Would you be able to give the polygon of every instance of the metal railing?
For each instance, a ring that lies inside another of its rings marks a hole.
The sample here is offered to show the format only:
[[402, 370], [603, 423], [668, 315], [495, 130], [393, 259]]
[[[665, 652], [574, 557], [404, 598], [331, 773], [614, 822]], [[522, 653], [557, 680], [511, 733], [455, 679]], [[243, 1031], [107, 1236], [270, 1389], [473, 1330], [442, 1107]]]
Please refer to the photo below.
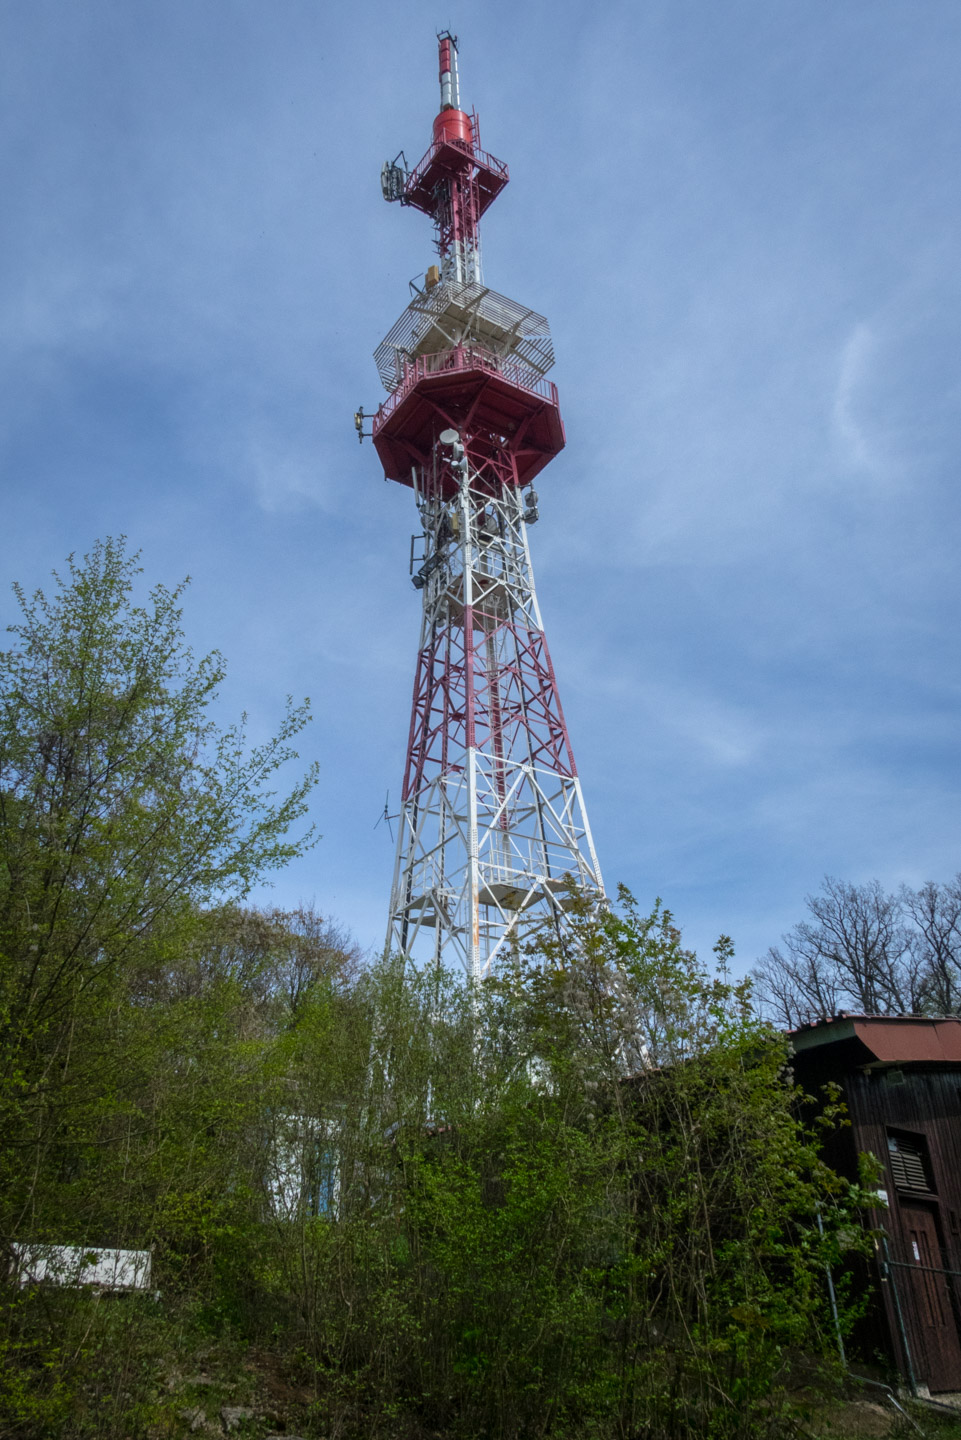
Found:
[[400, 382], [374, 416], [373, 431], [375, 435], [394, 411], [420, 381], [439, 374], [464, 370], [479, 369], [502, 376], [513, 386], [557, 406], [558, 402], [557, 386], [545, 378], [534, 378], [529, 368], [521, 362], [509, 359], [502, 360], [491, 352], [477, 345], [458, 345], [443, 351], [420, 356], [404, 362]]
[[509, 178], [508, 164], [471, 143], [454, 137], [446, 137], [440, 141], [433, 141], [425, 154], [409, 174], [405, 189], [410, 190], [418, 183], [441, 148], [452, 147], [461, 151], [477, 165], [499, 177], [503, 177], [505, 184]]

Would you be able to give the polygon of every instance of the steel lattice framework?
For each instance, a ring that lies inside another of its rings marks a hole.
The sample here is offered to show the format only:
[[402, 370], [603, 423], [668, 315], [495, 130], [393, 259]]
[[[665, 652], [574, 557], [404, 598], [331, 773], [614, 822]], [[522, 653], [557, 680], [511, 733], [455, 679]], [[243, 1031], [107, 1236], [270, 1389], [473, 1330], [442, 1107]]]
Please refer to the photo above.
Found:
[[554, 359], [545, 317], [483, 286], [477, 221], [508, 179], [507, 166], [480, 149], [477, 115], [459, 109], [456, 37], [439, 35], [441, 102], [431, 146], [412, 172], [392, 161], [381, 172], [385, 196], [431, 216], [440, 260], [374, 354], [389, 395], [373, 419], [373, 440], [387, 477], [412, 487], [422, 530], [411, 548], [411, 576], [424, 601], [390, 910], [388, 947], [417, 963], [460, 964], [476, 979], [546, 926], [564, 934], [571, 881], [601, 896], [603, 887], [535, 591], [527, 528], [538, 516], [532, 480], [565, 444], [556, 387], [544, 378]]

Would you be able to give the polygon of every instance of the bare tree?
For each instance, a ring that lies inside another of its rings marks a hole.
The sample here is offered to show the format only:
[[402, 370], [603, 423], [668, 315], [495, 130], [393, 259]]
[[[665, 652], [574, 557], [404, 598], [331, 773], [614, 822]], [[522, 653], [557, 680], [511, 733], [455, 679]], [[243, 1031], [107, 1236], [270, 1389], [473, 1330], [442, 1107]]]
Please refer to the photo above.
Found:
[[842, 989], [834, 975], [814, 957], [802, 953], [794, 943], [793, 933], [783, 938], [784, 949], [772, 946], [751, 972], [754, 983], [754, 994], [760, 1010], [777, 1024], [791, 1029], [810, 1020], [835, 1014], [844, 1005]]
[[949, 1015], [961, 1013], [961, 873], [944, 886], [929, 881], [916, 892], [905, 886], [900, 893], [902, 907], [913, 923], [910, 939], [910, 951], [917, 977], [922, 1009], [930, 1013]]
[[794, 926], [782, 939], [782, 947], [772, 947], [753, 972], [760, 1007], [778, 1021], [790, 1027], [849, 1008], [862, 1013], [905, 1013], [920, 1010], [926, 993], [913, 954], [913, 933], [906, 924], [903, 898], [886, 893], [877, 880], [858, 886], [826, 876], [821, 891], [805, 900], [811, 918]]

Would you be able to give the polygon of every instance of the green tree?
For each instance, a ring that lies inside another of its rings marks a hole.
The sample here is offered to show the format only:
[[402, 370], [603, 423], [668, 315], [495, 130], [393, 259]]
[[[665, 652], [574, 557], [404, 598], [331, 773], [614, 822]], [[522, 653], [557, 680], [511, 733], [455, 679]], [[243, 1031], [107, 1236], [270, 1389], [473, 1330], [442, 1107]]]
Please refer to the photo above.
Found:
[[253, 884], [312, 844], [312, 830], [295, 839], [290, 829], [303, 816], [315, 769], [279, 794], [271, 787], [279, 769], [296, 756], [290, 743], [309, 719], [308, 704], [288, 706], [277, 736], [248, 748], [242, 722], [221, 730], [210, 713], [225, 671], [217, 651], [197, 661], [184, 640], [180, 603], [186, 585], [154, 587], [141, 604], [134, 598], [140, 569], [122, 540], [106, 540], [80, 562], [71, 557], [51, 596], [14, 587], [22, 618], [8, 629], [17, 642], [0, 654], [0, 1113], [3, 1227], [8, 1236], [19, 1233], [26, 1218], [34, 1225], [41, 1177], [74, 1162], [57, 1149], [80, 1141], [70, 1132], [77, 1110], [103, 1091], [111, 1019], [137, 971], [182, 951], [202, 909], [247, 893]]
[[125, 1434], [138, 1427], [127, 1411], [143, 1402], [151, 1369], [184, 1314], [215, 1325], [239, 1324], [247, 1312], [263, 1233], [263, 1123], [285, 1088], [274, 1053], [296, 1007], [337, 963], [338, 935], [311, 915], [248, 912], [238, 905], [254, 884], [314, 843], [310, 829], [296, 834], [316, 770], [282, 787], [282, 768], [296, 757], [291, 743], [309, 719], [308, 707], [288, 705], [277, 735], [262, 745], [247, 746], [243, 723], [221, 729], [213, 714], [225, 667], [217, 652], [196, 660], [183, 637], [181, 605], [185, 586], [156, 586], [140, 600], [138, 558], [110, 539], [69, 567], [49, 594], [14, 590], [22, 613], [0, 658], [0, 1238], [15, 1276], [18, 1243], [153, 1248], [156, 1279], [168, 1299], [163, 1314], [146, 1301], [99, 1307], [83, 1292], [0, 1289], [0, 1431], [21, 1434]]

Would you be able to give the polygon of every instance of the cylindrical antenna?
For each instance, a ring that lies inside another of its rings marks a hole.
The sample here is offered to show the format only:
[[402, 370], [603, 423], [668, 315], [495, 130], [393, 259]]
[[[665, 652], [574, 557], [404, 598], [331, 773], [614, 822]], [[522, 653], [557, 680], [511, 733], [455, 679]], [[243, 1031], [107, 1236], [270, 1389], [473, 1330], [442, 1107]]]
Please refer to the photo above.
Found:
[[457, 65], [457, 38], [448, 31], [438, 33], [439, 51], [439, 74], [441, 93], [441, 111], [448, 109], [460, 109], [459, 84]]

